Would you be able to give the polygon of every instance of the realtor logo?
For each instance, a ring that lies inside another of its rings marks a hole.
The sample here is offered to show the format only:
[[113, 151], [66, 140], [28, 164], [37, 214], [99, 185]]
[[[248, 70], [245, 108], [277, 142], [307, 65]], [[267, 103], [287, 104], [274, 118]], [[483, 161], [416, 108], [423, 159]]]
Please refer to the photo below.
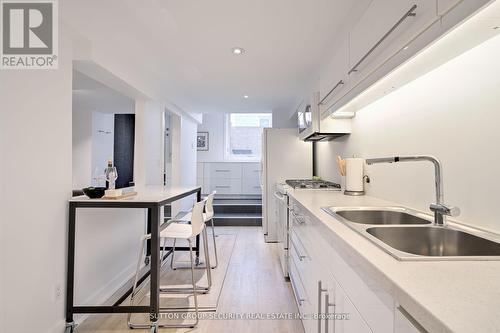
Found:
[[30, 1], [14, 0], [0, 0], [1, 21], [1, 55], [0, 69], [53, 69], [57, 68], [57, 54], [58, 38], [57, 29], [58, 25], [57, 18], [57, 0], [34, 0]]

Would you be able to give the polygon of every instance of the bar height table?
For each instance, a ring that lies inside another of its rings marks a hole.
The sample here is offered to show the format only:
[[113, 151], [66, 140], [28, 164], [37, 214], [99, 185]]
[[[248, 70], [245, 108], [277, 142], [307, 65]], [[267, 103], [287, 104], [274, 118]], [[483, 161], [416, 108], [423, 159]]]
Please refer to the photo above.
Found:
[[[160, 226], [163, 221], [160, 211], [161, 207], [193, 194], [197, 194], [197, 201], [201, 201], [201, 187], [179, 187], [167, 188], [159, 187], [151, 187], [139, 188], [136, 196], [118, 200], [102, 199], [90, 199], [84, 196], [75, 197], [69, 200], [69, 216], [67, 266], [66, 311], [66, 333], [72, 333], [75, 326], [73, 318], [73, 314], [125, 313], [149, 313], [152, 332], [156, 332], [159, 315], [160, 249]], [[131, 292], [131, 288], [127, 291], [112, 305], [88, 305], [82, 306], [74, 305], [75, 242], [76, 234], [76, 211], [81, 208], [140, 208], [147, 209], [147, 222], [151, 232], [151, 250], [150, 271], [140, 279], [144, 280], [150, 273], [150, 306], [119, 306]], [[197, 237], [195, 250], [197, 260], [199, 256], [199, 237]], [[176, 251], [187, 249], [176, 247]]]

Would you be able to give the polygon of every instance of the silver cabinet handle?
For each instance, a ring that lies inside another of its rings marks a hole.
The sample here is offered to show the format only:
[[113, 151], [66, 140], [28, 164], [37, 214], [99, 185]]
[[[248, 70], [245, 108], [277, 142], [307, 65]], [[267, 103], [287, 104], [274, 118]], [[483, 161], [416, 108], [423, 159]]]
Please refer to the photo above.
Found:
[[306, 258], [308, 257], [306, 255], [302, 255], [299, 251], [294, 241], [290, 238], [290, 241], [300, 261], [302, 261]]
[[295, 221], [299, 223], [297, 224], [305, 224], [305, 218], [303, 216], [299, 216], [294, 210], [291, 210], [291, 213], [294, 218]]
[[297, 238], [298, 242], [299, 242], [302, 249], [306, 249], [302, 242], [295, 231], [292, 229], [291, 228], [290, 237], [290, 242], [292, 246], [295, 250], [298, 256], [300, 261], [303, 261], [303, 259], [308, 258], [308, 255], [303, 255], [299, 252], [295, 242], [294, 243], [293, 238]]
[[215, 188], [230, 188], [230, 186], [228, 186], [216, 185]]
[[[321, 322], [322, 324], [321, 314], [322, 308], [321, 310], [322, 300], [322, 293], [327, 291], [327, 289], [324, 289], [322, 286], [322, 282], [320, 279], [318, 282], [318, 333], [321, 333]], [[329, 332], [324, 332], [327, 333]]]
[[333, 93], [333, 91], [337, 89], [339, 86], [344, 85], [344, 81], [342, 80], [340, 80], [325, 96], [318, 104], [319, 105], [323, 105], [323, 102], [328, 98], [331, 93]]
[[228, 172], [231, 170], [228, 170], [216, 169], [215, 172]]
[[290, 278], [291, 283], [294, 293], [296, 300], [299, 306], [302, 306], [302, 304], [305, 300], [305, 298], [304, 298], [300, 295], [296, 286], [293, 278]]
[[358, 67], [372, 54], [375, 49], [377, 49], [380, 44], [391, 34], [396, 30], [398, 26], [404, 22], [408, 17], [412, 17], [416, 16], [415, 10], [417, 9], [417, 5], [415, 4], [410, 8], [394, 26], [375, 44], [348, 72], [349, 75], [354, 72], [356, 72]]
[[[325, 333], [328, 333], [329, 323], [328, 315], [330, 306], [331, 307], [336, 305], [334, 303], [330, 303], [329, 296], [328, 292], [326, 295], [325, 293], [325, 302], [324, 309], [326, 318], [325, 319]], [[335, 313], [335, 310], [334, 311]]]

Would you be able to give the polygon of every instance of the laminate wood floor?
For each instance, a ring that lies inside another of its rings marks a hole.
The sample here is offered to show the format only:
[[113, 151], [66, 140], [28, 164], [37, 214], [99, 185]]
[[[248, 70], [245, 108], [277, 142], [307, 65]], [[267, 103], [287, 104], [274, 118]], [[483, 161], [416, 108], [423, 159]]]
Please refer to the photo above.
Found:
[[[267, 319], [267, 314], [298, 313], [290, 285], [283, 277], [279, 261], [276, 244], [265, 243], [261, 227], [216, 227], [216, 234], [234, 233], [237, 237], [216, 312], [204, 312], [206, 314], [223, 318], [235, 317], [237, 315], [247, 315], [247, 319], [201, 319], [196, 329], [159, 329], [159, 333], [186, 332], [206, 333], [210, 332], [231, 333], [235, 332], [240, 333], [254, 332], [263, 333], [303, 333], [303, 327], [300, 320], [279, 320]], [[76, 329], [76, 333], [96, 332], [101, 333], [149, 332], [149, 330], [136, 329], [132, 331], [127, 327], [125, 314], [113, 315], [94, 315], [88, 319]], [[257, 316], [261, 319], [249, 319]]]

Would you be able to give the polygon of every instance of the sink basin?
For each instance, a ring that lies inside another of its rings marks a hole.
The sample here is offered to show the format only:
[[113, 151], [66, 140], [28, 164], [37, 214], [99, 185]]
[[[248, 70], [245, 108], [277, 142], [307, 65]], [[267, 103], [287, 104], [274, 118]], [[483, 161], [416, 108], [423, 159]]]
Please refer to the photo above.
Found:
[[366, 232], [394, 249], [419, 256], [441, 257], [452, 256], [450, 257], [461, 256], [500, 256], [500, 244], [468, 233], [457, 230], [444, 227], [430, 226], [412, 227], [406, 226], [404, 227], [373, 227], [366, 229]]
[[344, 210], [337, 210], [334, 212], [350, 222], [363, 224], [378, 225], [401, 225], [414, 224], [412, 225], [430, 224], [431, 222], [427, 220], [400, 210], [392, 209], [348, 209]]

